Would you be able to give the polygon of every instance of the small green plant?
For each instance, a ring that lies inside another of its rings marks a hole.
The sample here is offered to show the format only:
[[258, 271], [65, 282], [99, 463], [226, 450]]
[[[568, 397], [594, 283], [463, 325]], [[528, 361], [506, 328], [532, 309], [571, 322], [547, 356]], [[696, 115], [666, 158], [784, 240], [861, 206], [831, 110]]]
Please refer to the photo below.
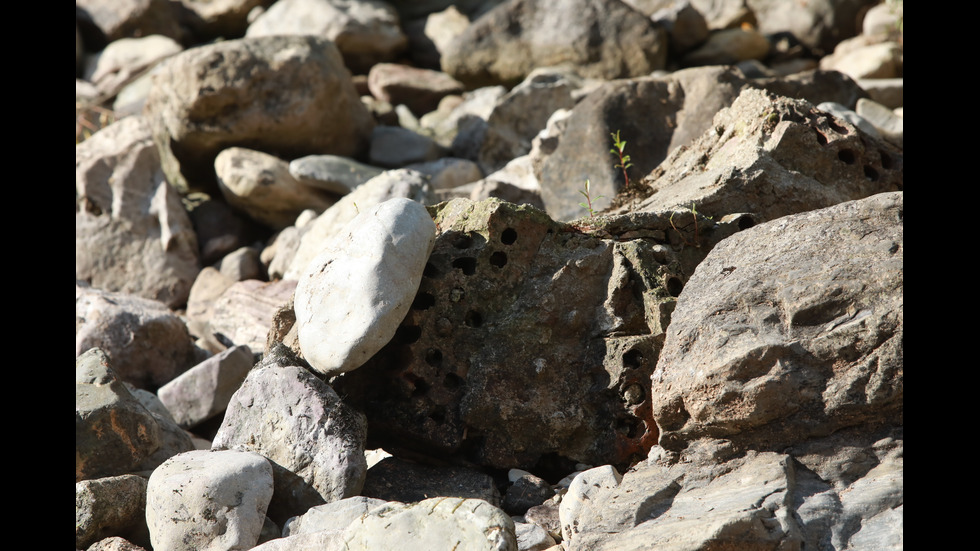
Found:
[[586, 179], [585, 189], [579, 191], [586, 199], [586, 203], [579, 203], [580, 206], [588, 210], [590, 217], [594, 219], [594, 214], [593, 201], [603, 198], [605, 196], [600, 195], [596, 197], [591, 197], [590, 185], [590, 180]]
[[[689, 210], [693, 214], [694, 233], [694, 242], [692, 243], [685, 238], [683, 232], [676, 227], [673, 220], [674, 213], [671, 213], [669, 221], [673, 229], [677, 231], [685, 245], [692, 246], [700, 248], [700, 240], [698, 220], [698, 214], [696, 210], [696, 204], [692, 202], [692, 204]], [[712, 217], [705, 216], [706, 219], [711, 220]]]
[[619, 129], [615, 133], [611, 133], [614, 143], [614, 147], [609, 151], [613, 154], [618, 156], [619, 164], [615, 165], [615, 168], [621, 168], [624, 176], [624, 188], [629, 188], [630, 182], [627, 169], [631, 167], [630, 156], [625, 154], [626, 141], [621, 140]]

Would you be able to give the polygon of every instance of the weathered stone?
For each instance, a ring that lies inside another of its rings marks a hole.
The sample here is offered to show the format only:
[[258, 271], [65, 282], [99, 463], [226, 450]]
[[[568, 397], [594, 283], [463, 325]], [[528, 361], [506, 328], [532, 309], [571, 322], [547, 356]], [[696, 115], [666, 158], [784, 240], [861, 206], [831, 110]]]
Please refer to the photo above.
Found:
[[903, 194], [885, 193], [802, 214], [783, 217], [729, 238], [709, 253], [680, 296], [653, 379], [654, 415], [661, 430], [660, 444], [673, 450], [698, 437], [730, 438], [733, 442], [773, 449], [855, 425], [901, 424], [903, 397]]
[[97, 51], [108, 42], [135, 36], [164, 35], [180, 42], [185, 34], [180, 26], [178, 7], [171, 2], [163, 0], [130, 0], [122, 2], [115, 0], [79, 0], [77, 4], [76, 19], [88, 47], [93, 51]]
[[731, 106], [715, 115], [714, 127], [685, 148], [676, 150], [634, 189], [634, 195], [616, 198], [620, 206], [610, 212], [663, 211], [695, 209], [712, 218], [735, 212], [753, 213], [757, 221], [771, 220], [786, 215], [820, 208], [885, 192], [902, 190], [904, 176], [902, 151], [887, 143], [865, 135], [848, 122], [818, 110], [809, 102], [770, 95], [761, 90], [745, 89]]
[[385, 505], [386, 501], [380, 499], [362, 496], [354, 496], [337, 501], [313, 507], [303, 514], [289, 519], [283, 527], [283, 537], [287, 537], [300, 534], [305, 534], [328, 530], [335, 532], [342, 532], [348, 525], [356, 520], [361, 516], [380, 506]]
[[391, 63], [380, 63], [373, 66], [368, 74], [368, 86], [374, 97], [395, 105], [406, 105], [415, 116], [420, 116], [436, 109], [441, 99], [449, 94], [461, 94], [464, 90], [463, 84], [443, 72]]
[[111, 361], [113, 370], [122, 381], [153, 391], [200, 361], [187, 328], [182, 320], [162, 303], [132, 295], [108, 292], [76, 285], [76, 357], [94, 347], [99, 347]]
[[132, 396], [110, 367], [110, 360], [102, 350], [94, 348], [76, 356], [76, 381], [75, 385], [76, 417], [75, 445], [76, 449], [76, 483], [83, 480], [125, 474], [133, 469], [160, 446], [160, 435], [156, 420], [144, 406]]
[[312, 261], [297, 284], [294, 304], [299, 340], [304, 357], [319, 373], [334, 374], [358, 368], [390, 340], [408, 311], [416, 292], [435, 237], [435, 225], [423, 205], [409, 199], [395, 197], [359, 215], [327, 244], [324, 251]]
[[175, 456], [156, 469], [150, 477], [146, 490], [146, 517], [153, 549], [186, 550], [250, 549], [255, 546], [264, 522], [266, 511], [273, 493], [273, 480], [271, 464], [257, 453], [228, 450], [196, 450]]
[[507, 488], [501, 506], [508, 513], [514, 515], [522, 515], [530, 508], [540, 505], [549, 499], [555, 496], [555, 492], [546, 481], [528, 472], [515, 469], [511, 469], [508, 477], [511, 482], [511, 486]]
[[407, 503], [415, 502], [434, 497], [449, 497], [481, 499], [495, 506], [500, 506], [501, 498], [492, 476], [473, 469], [449, 465], [425, 465], [393, 457], [386, 457], [368, 470], [362, 495], [387, 501], [397, 501]]
[[596, 499], [601, 490], [617, 487], [622, 479], [622, 475], [612, 466], [607, 465], [587, 470], [577, 475], [562, 499], [559, 509], [559, 516], [563, 540], [570, 541], [577, 532], [580, 522], [579, 518], [585, 510], [595, 515], [604, 508], [605, 503]]
[[384, 172], [384, 169], [360, 163], [350, 158], [333, 155], [311, 155], [292, 160], [289, 165], [290, 174], [305, 185], [315, 187], [341, 195], [346, 195], [359, 186]]
[[124, 383], [130, 392], [150, 413], [155, 419], [159, 428], [160, 438], [160, 445], [158, 449], [138, 464], [134, 470], [138, 472], [150, 472], [174, 455], [196, 449], [195, 444], [190, 433], [179, 426], [165, 406], [155, 393], [135, 387], [128, 383]]
[[315, 35], [324, 37], [334, 42], [342, 55], [346, 66], [354, 73], [367, 74], [371, 67], [378, 63], [392, 61], [404, 51], [408, 41], [401, 29], [399, 15], [388, 2], [376, 0], [280, 0], [272, 5], [249, 26], [246, 36], [251, 37], [278, 35]]
[[215, 301], [208, 327], [210, 333], [222, 335], [225, 341], [234, 344], [247, 346], [253, 351], [265, 350], [267, 336], [271, 328], [274, 314], [291, 299], [296, 287], [296, 281], [284, 280], [269, 282], [258, 280], [247, 280], [234, 283]]
[[306, 271], [311, 262], [323, 251], [327, 243], [343, 230], [362, 210], [366, 211], [390, 199], [402, 197], [416, 201], [422, 204], [430, 204], [432, 197], [432, 190], [427, 178], [419, 172], [406, 169], [397, 169], [384, 172], [360, 186], [314, 220], [303, 234], [299, 246], [284, 275], [284, 279], [298, 280]]
[[423, 549], [465, 549], [495, 551], [517, 551], [514, 523], [503, 511], [481, 500], [446, 497], [438, 497], [411, 504], [393, 502], [375, 509], [355, 521], [346, 529], [344, 537], [345, 549], [381, 549], [400, 548]]
[[114, 535], [123, 536], [132, 541], [149, 544], [148, 534], [145, 517], [146, 478], [131, 474], [80, 481], [76, 483], [76, 549], [85, 549], [98, 540]]
[[465, 84], [470, 89], [492, 85], [514, 86], [529, 75], [534, 68], [567, 64], [572, 65], [584, 77], [608, 79], [634, 77], [648, 74], [665, 66], [667, 50], [667, 33], [647, 18], [641, 16], [622, 2], [606, 0], [566, 0], [559, 2], [542, 2], [535, 0], [514, 0], [500, 5], [475, 21], [446, 48], [441, 59], [443, 70]]
[[152, 35], [136, 38], [121, 38], [110, 43], [99, 53], [91, 57], [87, 64], [84, 77], [96, 85], [102, 98], [113, 97], [126, 85], [142, 75], [158, 62], [183, 50], [182, 46], [172, 38], [159, 35]]
[[366, 467], [364, 453], [365, 425], [363, 416], [347, 407], [330, 387], [306, 369], [297, 366], [259, 365], [252, 370], [229, 404], [222, 423], [213, 441], [213, 449], [234, 449], [260, 453], [272, 463], [275, 480], [275, 492], [267, 514], [278, 524], [314, 506], [357, 495], [363, 486]]
[[334, 205], [338, 196], [301, 183], [290, 174], [287, 162], [273, 155], [240, 147], [231, 147], [220, 152], [215, 159], [215, 171], [219, 188], [226, 201], [234, 208], [246, 214], [254, 220], [274, 230], [279, 230], [293, 224], [300, 213], [309, 208], [319, 213]]
[[371, 163], [378, 166], [390, 168], [399, 168], [412, 163], [433, 161], [448, 155], [449, 151], [431, 138], [406, 128], [398, 126], [378, 126], [372, 131], [369, 158]]
[[760, 60], [766, 58], [769, 53], [770, 47], [769, 40], [761, 33], [754, 29], [735, 28], [722, 30], [711, 33], [705, 42], [683, 56], [682, 61], [686, 66], [715, 65], [729, 65], [748, 60]]
[[187, 50], [169, 59], [154, 76], [154, 83], [144, 111], [151, 122], [168, 181], [180, 190], [195, 189], [215, 191], [214, 160], [220, 151], [236, 145], [262, 151], [274, 151], [284, 159], [313, 154], [355, 155], [365, 149], [373, 120], [356, 93], [350, 75], [333, 42], [317, 36], [268, 36], [224, 41]]
[[199, 270], [197, 238], [178, 194], [165, 180], [158, 151], [152, 140], [151, 129], [144, 118], [136, 116], [123, 119], [103, 129], [76, 147], [76, 280], [83, 280], [106, 290], [133, 294], [160, 301], [171, 307], [180, 307], [186, 302], [191, 285]]
[[162, 402], [173, 416], [176, 423], [185, 428], [191, 428], [224, 411], [234, 393], [241, 385], [253, 365], [253, 354], [247, 346], [242, 345], [232, 347], [211, 357], [187, 371], [159, 389], [158, 394]]
[[[664, 244], [671, 227], [666, 217], [628, 218], [594, 222], [606, 239], [554, 221], [541, 211], [492, 199], [479, 203], [458, 199], [432, 208], [440, 231], [411, 308], [392, 340], [363, 366], [336, 379], [332, 384], [369, 417], [371, 447], [407, 447], [435, 455], [460, 454], [475, 464], [527, 468], [563, 457], [585, 462], [626, 466], [644, 456], [658, 435], [649, 412], [649, 376], [654, 366], [674, 299], [702, 253], [692, 247], [680, 256]], [[738, 229], [727, 222], [705, 230], [706, 245]]]
[[194, 30], [195, 35], [203, 39], [211, 39], [219, 37], [230, 38], [243, 36], [248, 28], [250, 13], [254, 10], [260, 10], [271, 2], [268, 0], [181, 0], [180, 4], [186, 9], [193, 13], [193, 17], [185, 17], [189, 24]]

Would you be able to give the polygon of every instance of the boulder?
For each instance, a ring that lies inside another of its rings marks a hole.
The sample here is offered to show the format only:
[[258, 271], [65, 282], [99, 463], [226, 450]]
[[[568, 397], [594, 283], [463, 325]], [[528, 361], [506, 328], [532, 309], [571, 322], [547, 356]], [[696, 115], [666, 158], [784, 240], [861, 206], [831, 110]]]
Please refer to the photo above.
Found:
[[191, 428], [225, 411], [234, 393], [239, 388], [254, 364], [253, 354], [247, 346], [237, 345], [213, 356], [182, 374], [159, 389], [158, 394], [162, 403], [173, 416], [176, 423], [185, 428]]
[[324, 251], [312, 261], [297, 284], [294, 304], [299, 341], [304, 358], [320, 373], [335, 374], [358, 368], [390, 340], [411, 306], [435, 237], [435, 226], [429, 214], [421, 204], [406, 198], [394, 198], [386, 201], [357, 216], [325, 246]]
[[148, 545], [149, 540], [145, 517], [145, 507], [147, 479], [134, 474], [125, 474], [76, 482], [76, 549], [85, 549], [97, 541], [113, 535], [125, 536], [128, 540]]

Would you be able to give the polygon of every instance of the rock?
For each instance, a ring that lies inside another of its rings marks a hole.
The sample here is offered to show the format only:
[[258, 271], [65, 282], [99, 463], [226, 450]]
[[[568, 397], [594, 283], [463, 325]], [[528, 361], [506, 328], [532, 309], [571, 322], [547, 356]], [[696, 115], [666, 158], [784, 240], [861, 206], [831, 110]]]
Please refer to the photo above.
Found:
[[384, 169], [360, 163], [350, 158], [333, 155], [312, 155], [292, 160], [289, 165], [289, 173], [300, 182], [308, 186], [315, 187], [340, 195], [346, 195], [364, 183], [384, 172]]
[[[603, 239], [553, 221], [540, 211], [491, 199], [480, 203], [458, 198], [432, 208], [440, 231], [409, 310], [389, 343], [362, 366], [334, 380], [334, 387], [368, 416], [370, 447], [410, 449], [438, 457], [459, 455], [467, 461], [486, 466], [529, 469], [559, 458], [623, 466], [642, 458], [658, 436], [648, 412], [648, 382], [674, 299], [694, 264], [664, 246], [670, 225], [666, 217], [610, 220], [601, 227], [618, 238]], [[712, 241], [737, 230], [737, 222], [726, 222], [713, 228]]]
[[885, 193], [819, 210], [781, 218], [740, 233], [710, 252], [680, 295], [653, 379], [654, 415], [661, 430], [660, 445], [675, 450], [693, 439], [705, 436], [730, 438], [735, 443], [772, 449], [860, 424], [902, 423], [903, 194]]
[[554, 496], [555, 492], [547, 482], [531, 473], [512, 468], [508, 475], [512, 485], [506, 490], [501, 507], [511, 515], [523, 515], [530, 508], [540, 505]]
[[100, 52], [91, 57], [87, 63], [84, 78], [96, 85], [101, 97], [108, 98], [115, 96], [128, 84], [147, 72], [160, 61], [182, 51], [183, 47], [172, 38], [160, 35], [152, 35], [139, 38], [122, 38], [113, 41]]
[[444, 72], [391, 63], [380, 63], [373, 66], [368, 74], [368, 86], [374, 97], [395, 105], [406, 105], [417, 117], [436, 109], [441, 99], [449, 94], [461, 94], [464, 90], [464, 85]]
[[272, 467], [267, 460], [257, 453], [228, 450], [215, 451], [197, 450], [175, 456], [156, 469], [149, 478], [146, 491], [146, 517], [153, 549], [195, 550], [204, 549], [248, 549], [255, 546], [264, 522], [266, 510], [273, 493]]
[[361, 213], [326, 244], [323, 252], [312, 261], [296, 286], [295, 309], [299, 340], [304, 357], [319, 373], [334, 374], [358, 368], [390, 340], [410, 307], [416, 292], [435, 237], [435, 225], [423, 205], [409, 199], [395, 197]]
[[204, 39], [223, 38], [239, 38], [245, 33], [254, 12], [269, 4], [268, 0], [181, 0], [181, 5], [193, 15], [187, 18], [196, 35]]
[[433, 161], [448, 155], [449, 151], [431, 138], [408, 129], [396, 126], [378, 126], [372, 131], [369, 158], [371, 163], [378, 166], [390, 168], [399, 168], [414, 163]]
[[544, 551], [556, 545], [555, 539], [544, 529], [537, 525], [519, 522], [515, 522], [515, 533], [517, 540], [517, 544], [519, 551]]
[[584, 515], [583, 511], [589, 511], [595, 514], [603, 508], [603, 502], [595, 500], [601, 490], [616, 487], [622, 479], [622, 475], [612, 466], [607, 465], [587, 470], [575, 477], [567, 492], [562, 499], [559, 512], [563, 541], [572, 541], [577, 532], [580, 523], [579, 516]]
[[309, 208], [319, 213], [333, 205], [338, 200], [336, 196], [297, 181], [289, 172], [289, 163], [269, 154], [240, 147], [231, 147], [220, 152], [215, 159], [215, 171], [219, 188], [223, 196], [230, 205], [260, 223], [274, 230], [279, 230], [293, 224], [299, 214]]
[[629, 4], [649, 17], [655, 22], [664, 27], [668, 33], [670, 50], [673, 54], [683, 55], [707, 40], [709, 36], [709, 30], [707, 22], [702, 14], [688, 1], [658, 2], [663, 6], [649, 12], [637, 4], [644, 4], [636, 0], [632, 0]]
[[903, 106], [904, 102], [904, 78], [892, 78], [890, 79], [861, 79], [857, 82], [867, 93], [868, 98], [890, 109], [895, 109]]
[[252, 353], [247, 346], [239, 345], [230, 348], [205, 360], [160, 388], [158, 392], [161, 401], [181, 427], [191, 428], [225, 411], [234, 393], [241, 385], [254, 363]]
[[473, 161], [451, 157], [444, 157], [437, 160], [407, 165], [406, 169], [417, 171], [427, 176], [433, 191], [450, 189], [471, 183], [482, 179], [483, 174], [478, 165]]
[[454, 546], [458, 549], [505, 551], [517, 551], [514, 522], [501, 510], [481, 500], [446, 497], [436, 497], [412, 504], [393, 502], [375, 509], [357, 519], [345, 530], [344, 539], [345, 548], [358, 549], [386, 549], [400, 547], [416, 549], [449, 549]]
[[271, 329], [275, 312], [290, 300], [296, 288], [296, 281], [284, 280], [269, 282], [258, 280], [247, 280], [232, 284], [214, 303], [211, 317], [207, 325], [209, 334], [221, 335], [225, 341], [234, 345], [244, 345], [255, 351], [264, 351], [268, 334]]
[[622, 2], [607, 0], [564, 0], [558, 3], [529, 0], [515, 0], [502, 4], [475, 21], [446, 48], [441, 58], [442, 70], [460, 81], [469, 89], [493, 85], [513, 86], [526, 78], [534, 68], [567, 64], [573, 66], [582, 77], [608, 79], [637, 77], [665, 67], [667, 48], [667, 33], [648, 18], [642, 17]]
[[184, 31], [180, 28], [178, 7], [167, 0], [152, 0], [144, 2], [116, 2], [112, 0], [78, 0], [76, 11], [76, 22], [90, 51], [99, 51], [106, 43], [125, 38], [154, 35], [162, 35], [180, 42], [184, 36]]
[[76, 483], [85, 480], [126, 474], [160, 447], [160, 431], [155, 419], [138, 400], [133, 397], [111, 369], [109, 357], [98, 348], [93, 348], [76, 357], [76, 381], [75, 388], [76, 410]]
[[270, 460], [275, 477], [275, 492], [267, 515], [278, 523], [302, 513], [311, 507], [357, 495], [363, 487], [366, 468], [364, 453], [365, 430], [364, 417], [343, 403], [332, 388], [302, 367], [294, 365], [255, 366], [232, 399], [212, 444], [213, 449], [234, 449], [259, 453]]
[[343, 56], [344, 63], [354, 73], [367, 74], [371, 67], [378, 63], [392, 61], [404, 52], [408, 42], [401, 28], [399, 15], [389, 2], [377, 0], [283, 0], [273, 4], [249, 26], [246, 36], [250, 37], [284, 35], [317, 35], [333, 41]]
[[150, 472], [172, 456], [196, 449], [192, 435], [179, 426], [165, 406], [155, 394], [145, 390], [134, 387], [128, 383], [124, 383], [130, 392], [150, 413], [156, 421], [159, 428], [160, 438], [160, 445], [156, 451], [148, 456], [133, 469], [140, 472]]
[[716, 31], [710, 34], [705, 42], [683, 56], [682, 61], [687, 66], [720, 65], [729, 65], [748, 60], [762, 60], [769, 54], [770, 48], [769, 40], [759, 31], [752, 29], [735, 28]]
[[164, 178], [157, 149], [153, 144], [150, 127], [142, 117], [127, 117], [103, 129], [76, 147], [76, 279], [109, 291], [129, 293], [160, 301], [171, 307], [180, 307], [186, 302], [191, 285], [199, 270], [196, 236], [179, 196]]
[[146, 479], [140, 476], [129, 474], [80, 481], [76, 482], [76, 549], [85, 549], [97, 541], [113, 535], [118, 535], [145, 545], [150, 543], [145, 519]]
[[187, 50], [171, 58], [155, 78], [144, 112], [151, 122], [168, 182], [180, 189], [215, 190], [214, 161], [219, 152], [232, 146], [245, 146], [259, 151], [276, 152], [282, 158], [293, 158], [313, 154], [331, 154], [352, 156], [365, 149], [373, 123], [370, 115], [358, 98], [348, 71], [334, 43], [316, 36], [270, 36], [231, 40]]
[[355, 496], [314, 507], [302, 515], [288, 519], [283, 528], [283, 538], [301, 534], [308, 534], [327, 530], [340, 533], [350, 524], [363, 515], [380, 506], [385, 505], [386, 501], [380, 499], [362, 496]]
[[435, 497], [451, 497], [480, 499], [492, 505], [499, 507], [501, 503], [501, 497], [492, 477], [479, 471], [461, 466], [443, 465], [427, 465], [413, 462], [392, 456], [383, 459], [368, 470], [362, 495], [386, 501], [395, 501], [407, 503], [416, 502]]
[[373, 178], [343, 198], [333, 207], [329, 209], [311, 223], [309, 229], [303, 233], [298, 249], [283, 276], [284, 279], [298, 280], [316, 256], [323, 251], [327, 243], [343, 230], [362, 210], [366, 211], [390, 199], [403, 197], [428, 205], [432, 199], [431, 186], [428, 179], [421, 172], [405, 169], [389, 170]]
[[898, 78], [903, 76], [903, 45], [892, 41], [879, 42], [866, 38], [862, 35], [838, 46], [833, 55], [824, 57], [820, 61], [820, 69], [840, 71], [857, 80], [864, 79], [883, 79]]
[[855, 109], [857, 115], [870, 124], [882, 138], [898, 147], [903, 150], [903, 139], [904, 129], [903, 118], [899, 116], [892, 110], [870, 99], [859, 99]]
[[197, 363], [199, 358], [184, 322], [162, 303], [127, 294], [113, 293], [76, 285], [76, 358], [91, 348], [99, 347], [112, 363], [113, 370], [120, 380], [128, 382], [137, 387], [154, 391]]
[[241, 247], [222, 258], [218, 266], [219, 271], [224, 275], [234, 281], [242, 281], [250, 279], [264, 279], [265, 275], [260, 256], [260, 252], [253, 247]]
[[817, 110], [806, 101], [768, 95], [761, 90], [745, 89], [731, 106], [715, 115], [714, 127], [684, 149], [678, 149], [639, 184], [647, 189], [609, 212], [690, 210], [693, 204], [699, 213], [715, 217], [735, 212], [750, 213], [760, 222], [799, 212], [822, 208], [843, 202], [903, 188], [903, 152], [889, 144], [866, 135], [846, 121]]

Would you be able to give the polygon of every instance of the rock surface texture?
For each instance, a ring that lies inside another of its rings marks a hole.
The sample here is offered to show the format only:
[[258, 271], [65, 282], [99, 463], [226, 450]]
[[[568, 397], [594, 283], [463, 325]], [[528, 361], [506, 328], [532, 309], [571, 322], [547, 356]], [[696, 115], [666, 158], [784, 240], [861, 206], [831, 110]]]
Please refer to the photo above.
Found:
[[743, 550], [897, 551], [904, 548], [904, 267], [903, 2], [899, 0], [552, 0], [77, 0], [76, 5], [76, 551], [252, 550], [267, 551], [481, 550], [510, 551]]

